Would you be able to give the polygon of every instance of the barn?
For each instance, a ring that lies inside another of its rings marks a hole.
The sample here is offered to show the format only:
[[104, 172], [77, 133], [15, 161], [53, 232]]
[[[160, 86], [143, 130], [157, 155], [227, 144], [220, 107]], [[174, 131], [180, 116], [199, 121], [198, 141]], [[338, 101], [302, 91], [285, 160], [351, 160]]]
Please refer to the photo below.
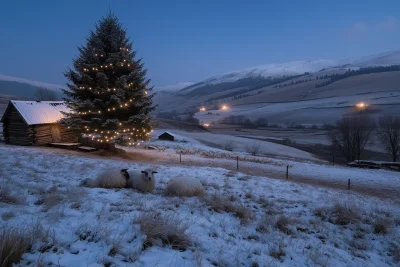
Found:
[[175, 139], [175, 135], [169, 132], [165, 132], [161, 134], [161, 136], [160, 134], [158, 138], [161, 140], [174, 141]]
[[65, 116], [61, 113], [69, 111], [64, 101], [23, 101], [11, 100], [8, 105], [1, 119], [3, 126], [3, 134], [4, 140], [7, 144], [20, 145], [46, 145], [52, 143], [68, 142], [69, 143], [77, 142], [78, 138], [72, 131], [58, 123], [59, 120]]

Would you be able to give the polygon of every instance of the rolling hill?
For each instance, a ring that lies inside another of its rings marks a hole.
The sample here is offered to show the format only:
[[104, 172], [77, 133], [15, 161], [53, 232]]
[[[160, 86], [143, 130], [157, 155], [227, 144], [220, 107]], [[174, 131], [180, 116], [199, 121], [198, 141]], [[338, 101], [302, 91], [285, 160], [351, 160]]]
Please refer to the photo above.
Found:
[[[228, 116], [240, 114], [247, 116], [253, 120], [262, 117], [266, 118], [273, 123], [298, 123], [311, 124], [334, 123], [341, 115], [353, 112], [354, 105], [361, 100], [370, 104], [371, 112], [377, 115], [389, 113], [400, 113], [400, 99], [398, 93], [400, 89], [400, 67], [391, 65], [400, 65], [400, 50], [353, 59], [331, 60], [301, 61], [278, 64], [272, 64], [217, 76], [187, 87], [176, 93], [170, 92], [162, 92], [154, 99], [159, 105], [158, 111], [167, 111], [176, 110], [180, 112], [191, 110], [198, 111], [200, 106], [206, 106], [207, 112], [198, 112], [195, 116], [205, 123], [217, 122]], [[223, 112], [218, 109], [224, 104], [231, 108]]]

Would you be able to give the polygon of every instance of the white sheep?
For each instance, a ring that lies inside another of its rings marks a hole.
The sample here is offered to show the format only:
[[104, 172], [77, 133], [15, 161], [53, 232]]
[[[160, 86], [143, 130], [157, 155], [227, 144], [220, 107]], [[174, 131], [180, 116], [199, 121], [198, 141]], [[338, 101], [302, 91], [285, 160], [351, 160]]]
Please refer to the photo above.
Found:
[[109, 168], [101, 173], [100, 174], [97, 178], [93, 180], [91, 179], [87, 179], [82, 182], [81, 185], [89, 187], [111, 188], [123, 188], [127, 187], [127, 178], [125, 174], [126, 169]]
[[200, 196], [204, 194], [205, 190], [203, 186], [198, 179], [197, 179], [190, 177], [175, 177], [170, 180], [166, 188], [165, 193], [168, 196], [190, 197], [195, 196]]
[[132, 188], [141, 192], [145, 193], [154, 191], [156, 182], [155, 177], [156, 171], [148, 168], [142, 171], [138, 170], [131, 169], [127, 169], [121, 170], [121, 171], [127, 179], [127, 187]]

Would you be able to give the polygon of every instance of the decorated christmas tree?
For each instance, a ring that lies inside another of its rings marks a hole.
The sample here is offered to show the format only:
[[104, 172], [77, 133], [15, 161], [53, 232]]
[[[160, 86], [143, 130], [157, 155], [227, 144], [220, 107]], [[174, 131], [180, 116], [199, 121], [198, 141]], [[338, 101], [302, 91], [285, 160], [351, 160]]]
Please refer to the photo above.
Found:
[[126, 35], [126, 31], [120, 23], [117, 17], [111, 13], [100, 20], [88, 37], [86, 45], [78, 48], [79, 56], [73, 60], [74, 69], [68, 69], [64, 74], [69, 81], [67, 85], [69, 89], [64, 91], [66, 103], [71, 112], [65, 113], [65, 117], [62, 121], [63, 124], [73, 129], [79, 134], [101, 143], [119, 143], [125, 145], [135, 145], [142, 140], [147, 140], [152, 129], [150, 113], [156, 108], [152, 103], [153, 95], [149, 86], [150, 80], [146, 78], [146, 70], [141, 59], [135, 59], [136, 51], [132, 50], [132, 43]]

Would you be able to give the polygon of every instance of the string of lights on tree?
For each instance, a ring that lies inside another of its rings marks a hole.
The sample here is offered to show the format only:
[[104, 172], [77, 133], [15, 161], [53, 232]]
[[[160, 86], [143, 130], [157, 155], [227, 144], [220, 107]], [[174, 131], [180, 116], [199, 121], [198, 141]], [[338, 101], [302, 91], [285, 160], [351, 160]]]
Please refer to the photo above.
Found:
[[[85, 136], [97, 142], [106, 143], [114, 142], [129, 145], [135, 145], [144, 140], [148, 139], [152, 129], [150, 118], [150, 113], [154, 108], [152, 101], [153, 94], [147, 93], [152, 88], [148, 88], [149, 80], [145, 78], [146, 70], [142, 69], [143, 65], [140, 60], [134, 60], [136, 52], [132, 52], [132, 45], [129, 41], [123, 28], [114, 15], [110, 13], [108, 17], [102, 19], [96, 27], [96, 31], [92, 32], [85, 47], [80, 48], [81, 56], [74, 60], [75, 71], [70, 69], [65, 75], [72, 83], [68, 85], [70, 92], [65, 92], [70, 100], [66, 104], [74, 112], [68, 113], [63, 121], [68, 127], [78, 131]], [[122, 45], [116, 47], [118, 43]]]

